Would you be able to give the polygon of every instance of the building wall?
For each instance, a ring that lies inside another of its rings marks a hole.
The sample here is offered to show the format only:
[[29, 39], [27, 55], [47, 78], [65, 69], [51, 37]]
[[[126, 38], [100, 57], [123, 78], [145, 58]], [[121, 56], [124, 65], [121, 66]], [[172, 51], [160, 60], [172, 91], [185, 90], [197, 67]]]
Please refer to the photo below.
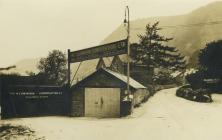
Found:
[[103, 88], [107, 87], [105, 88], [126, 88], [126, 87], [125, 83], [116, 78], [114, 78], [114, 77], [110, 75], [105, 72], [99, 72], [94, 75], [92, 75], [86, 79], [77, 84], [78, 87], [91, 87], [96, 88], [96, 87], [100, 88], [104, 87]]
[[124, 74], [124, 64], [119, 57], [120, 56], [115, 56], [113, 59], [110, 69], [113, 71], [123, 74]]
[[120, 89], [118, 88], [86, 88], [85, 91], [85, 116], [88, 117], [120, 117]]
[[[84, 112], [85, 108], [85, 106], [84, 106], [86, 102], [88, 103], [84, 95], [85, 93], [85, 88], [89, 88], [108, 89], [113, 89], [117, 88], [120, 89], [120, 93], [119, 98], [120, 102], [119, 104], [120, 114], [122, 114], [122, 112], [126, 112], [123, 110], [128, 110], [124, 107], [122, 107], [122, 102], [124, 97], [126, 96], [125, 93], [127, 86], [126, 88], [126, 83], [111, 75], [104, 71], [101, 70], [91, 75], [85, 79], [76, 84], [75, 87], [72, 88], [72, 95], [77, 97], [73, 97], [72, 102], [72, 116], [85, 116], [86, 112]], [[145, 98], [149, 96], [149, 92], [145, 89], [138, 89], [130, 88], [132, 94], [133, 92], [135, 96], [135, 104], [140, 104]], [[114, 100], [118, 99], [118, 98], [110, 96], [109, 100]], [[104, 90], [104, 94], [106, 94], [105, 92]], [[95, 96], [92, 97], [96, 97], [96, 94]], [[99, 92], [98, 96], [100, 94]], [[98, 103], [100, 102], [99, 100]], [[79, 107], [74, 107], [77, 106]], [[106, 109], [109, 110], [111, 109]]]
[[[118, 90], [119, 94], [115, 94], [116, 90], [113, 90], [112, 96], [111, 94], [107, 94], [105, 93], [106, 89], [112, 89], [110, 88], [96, 88], [97, 89], [95, 90], [91, 90], [90, 92], [90, 89], [95, 89], [95, 88], [87, 88], [89, 93], [85, 93], [85, 88], [79, 88], [72, 91], [71, 112], [71, 116], [78, 117], [88, 116], [93, 117], [118, 117], [122, 115], [125, 110], [126, 112], [126, 108], [122, 107], [121, 103], [126, 95], [125, 96], [125, 91], [124, 89], [120, 89]], [[142, 103], [142, 102], [150, 97], [150, 92], [146, 89], [138, 89], [133, 91], [133, 97], [134, 95], [133, 102], [133, 106], [136, 106]], [[109, 102], [107, 106], [102, 107], [100, 99], [102, 96], [104, 104], [107, 104], [104, 102]], [[94, 106], [99, 106], [97, 107], [93, 107], [94, 103], [97, 99], [99, 103]], [[90, 113], [89, 110], [95, 110], [93, 112], [97, 113], [98, 115], [92, 113], [92, 111]], [[104, 113], [101, 113], [102, 108], [104, 108]], [[91, 91], [93, 96], [89, 96], [90, 94]], [[85, 97], [87, 96], [88, 98]], [[109, 105], [112, 104], [111, 106]]]
[[[144, 65], [132, 65], [131, 63], [130, 68], [130, 77], [131, 77], [143, 85], [146, 86], [150, 84], [152, 84], [152, 78], [154, 73], [154, 69], [152, 68], [150, 68]], [[122, 74], [127, 75], [127, 67], [126, 63], [122, 62], [122, 61], [119, 56], [115, 56], [112, 62], [110, 69], [114, 71]]]
[[83, 88], [77, 88], [73, 90], [72, 90], [71, 105], [71, 116], [79, 117], [84, 116], [85, 104], [85, 99], [84, 95], [85, 89]]
[[[153, 72], [153, 68], [149, 68], [145, 66], [136, 65], [138, 66], [133, 65], [135, 66], [131, 66], [130, 71], [130, 76], [137, 81], [146, 87], [150, 84], [152, 84], [152, 78], [154, 73]], [[126, 67], [125, 70], [126, 72]]]
[[[145, 86], [152, 84], [152, 78], [154, 74], [154, 69], [152, 68], [148, 68], [147, 66], [143, 65], [132, 65], [131, 63], [130, 68], [130, 76], [137, 81]], [[121, 59], [120, 56], [114, 56], [114, 57], [111, 63], [110, 68], [109, 66], [105, 66], [104, 62], [101, 58], [97, 65], [97, 69], [100, 68], [105, 67], [113, 71], [118, 72], [125, 75], [127, 74], [127, 71], [126, 60]]]
[[135, 92], [133, 93], [134, 99], [133, 97], [133, 102], [134, 106], [136, 106], [140, 104], [145, 100], [149, 98], [150, 94], [150, 92], [146, 89], [139, 89], [135, 90]]

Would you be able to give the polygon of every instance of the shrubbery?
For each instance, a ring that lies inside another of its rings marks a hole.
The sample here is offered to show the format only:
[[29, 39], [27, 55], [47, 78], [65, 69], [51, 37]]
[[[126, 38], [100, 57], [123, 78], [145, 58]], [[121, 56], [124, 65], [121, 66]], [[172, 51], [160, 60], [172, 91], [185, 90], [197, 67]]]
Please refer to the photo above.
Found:
[[153, 96], [155, 94], [156, 90], [155, 91], [155, 86], [151, 85], [148, 85], [146, 86], [148, 90], [149, 91], [151, 96]]
[[175, 79], [169, 74], [171, 73], [165, 72], [160, 72], [156, 75], [154, 75], [153, 80], [155, 84], [164, 85], [175, 84]]
[[187, 81], [191, 86], [193, 88], [203, 88], [204, 86], [204, 71], [199, 70], [194, 73], [190, 74], [185, 77]]
[[187, 81], [191, 86], [191, 88], [196, 89], [200, 88], [204, 88], [208, 90], [208, 91], [215, 92], [219, 93], [222, 92], [222, 82], [221, 78], [220, 78], [213, 76], [212, 72], [202, 70], [198, 70], [197, 72], [190, 74], [185, 77]]
[[189, 85], [185, 85], [187, 86], [184, 86], [178, 89], [176, 93], [176, 94], [178, 97], [182, 97], [189, 100], [199, 102], [212, 102], [212, 100], [211, 95], [207, 89], [203, 89], [199, 88], [198, 89], [194, 89]]
[[208, 43], [204, 49], [200, 50], [199, 57], [199, 64], [200, 64], [198, 68], [199, 70], [192, 74], [187, 75], [186, 78], [187, 82], [191, 85], [189, 86], [185, 86], [178, 89], [176, 95], [180, 97], [194, 101], [203, 102], [212, 102], [210, 91], [211, 93], [215, 92], [219, 92], [218, 93], [222, 91], [222, 54], [221, 56], [222, 50], [222, 40], [217, 40], [219, 41], [215, 41]]

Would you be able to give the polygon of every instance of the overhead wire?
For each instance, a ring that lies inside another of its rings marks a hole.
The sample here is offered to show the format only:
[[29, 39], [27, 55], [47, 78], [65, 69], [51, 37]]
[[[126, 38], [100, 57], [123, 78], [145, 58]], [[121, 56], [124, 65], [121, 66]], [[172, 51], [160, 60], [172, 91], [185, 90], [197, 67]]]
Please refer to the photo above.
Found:
[[[190, 24], [176, 25], [168, 25], [160, 26], [161, 29], [165, 29], [176, 28], [190, 28], [195, 27], [208, 26], [222, 24], [222, 20], [218, 20], [218, 21], [205, 22], [199, 23]], [[79, 69], [82, 63], [83, 62], [80, 62], [78, 67], [72, 79], [71, 83], [73, 83], [75, 76], [76, 76]], [[141, 30], [145, 28], [137, 27], [139, 28], [131, 28], [131, 30]], [[114, 69], [119, 72], [117, 67], [115, 66], [114, 65]], [[108, 57], [107, 59], [112, 63], [110, 59]]]
[[[199, 23], [189, 24], [173, 25], [164, 25], [159, 27], [162, 29], [177, 28], [181, 28], [179, 27], [184, 28], [188, 28], [197, 27], [206, 26], [210, 26], [215, 25], [222, 24], [222, 20], [217, 20], [219, 21], [204, 22], [200, 23], [202, 22]], [[140, 30], [145, 28], [138, 27], [136, 28], [131, 28], [131, 30]]]
[[73, 83], [75, 76], [76, 76], [79, 69], [82, 63], [83, 62], [80, 62], [76, 71], [71, 81], [71, 85]]

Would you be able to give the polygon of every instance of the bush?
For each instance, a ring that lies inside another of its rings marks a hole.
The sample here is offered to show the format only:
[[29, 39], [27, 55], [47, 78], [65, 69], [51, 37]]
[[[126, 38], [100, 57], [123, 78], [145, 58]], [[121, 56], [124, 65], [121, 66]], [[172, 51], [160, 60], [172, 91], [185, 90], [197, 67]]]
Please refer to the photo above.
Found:
[[165, 72], [159, 72], [158, 74], [154, 75], [153, 80], [155, 84], [164, 85], [174, 84], [175, 83], [175, 79], [169, 74], [171, 73]]
[[222, 50], [222, 40], [217, 40], [219, 41], [214, 41], [207, 44], [206, 43], [206, 47], [201, 50], [200, 51], [199, 58], [199, 62], [201, 66], [207, 70], [212, 72], [211, 74], [217, 78], [222, 78], [222, 72], [221, 74], [222, 66], [222, 54], [221, 56]]
[[207, 89], [192, 89], [190, 85], [185, 85], [187, 86], [184, 86], [180, 88], [176, 91], [176, 95], [179, 97], [181, 97], [192, 101], [201, 102], [212, 102], [212, 100], [211, 95]]
[[204, 86], [204, 71], [199, 70], [199, 71], [196, 72], [188, 75], [185, 77], [187, 81], [192, 87], [194, 89], [203, 88]]
[[191, 85], [192, 89], [198, 89], [203, 88], [208, 90], [212, 92], [218, 92], [218, 93], [222, 91], [222, 80], [220, 78], [216, 78], [213, 76], [212, 75], [213, 72], [206, 71], [200, 70], [195, 73], [190, 74], [185, 77], [188, 83]]
[[149, 85], [146, 86], [148, 90], [149, 91], [151, 96], [153, 96], [155, 94], [156, 90], [155, 91], [155, 86], [149, 84]]

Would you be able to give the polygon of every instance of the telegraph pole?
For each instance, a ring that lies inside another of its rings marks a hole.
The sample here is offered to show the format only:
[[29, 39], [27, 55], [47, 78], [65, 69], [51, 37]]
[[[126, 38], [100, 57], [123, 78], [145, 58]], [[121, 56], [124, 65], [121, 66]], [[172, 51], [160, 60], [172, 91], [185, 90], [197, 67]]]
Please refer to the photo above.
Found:
[[[127, 93], [129, 98], [130, 92], [130, 85], [129, 87], [130, 81], [130, 21], [129, 16], [130, 18], [129, 12], [129, 8], [127, 5], [125, 11], [125, 16], [124, 24], [127, 24]], [[126, 18], [127, 15], [128, 18]]]

